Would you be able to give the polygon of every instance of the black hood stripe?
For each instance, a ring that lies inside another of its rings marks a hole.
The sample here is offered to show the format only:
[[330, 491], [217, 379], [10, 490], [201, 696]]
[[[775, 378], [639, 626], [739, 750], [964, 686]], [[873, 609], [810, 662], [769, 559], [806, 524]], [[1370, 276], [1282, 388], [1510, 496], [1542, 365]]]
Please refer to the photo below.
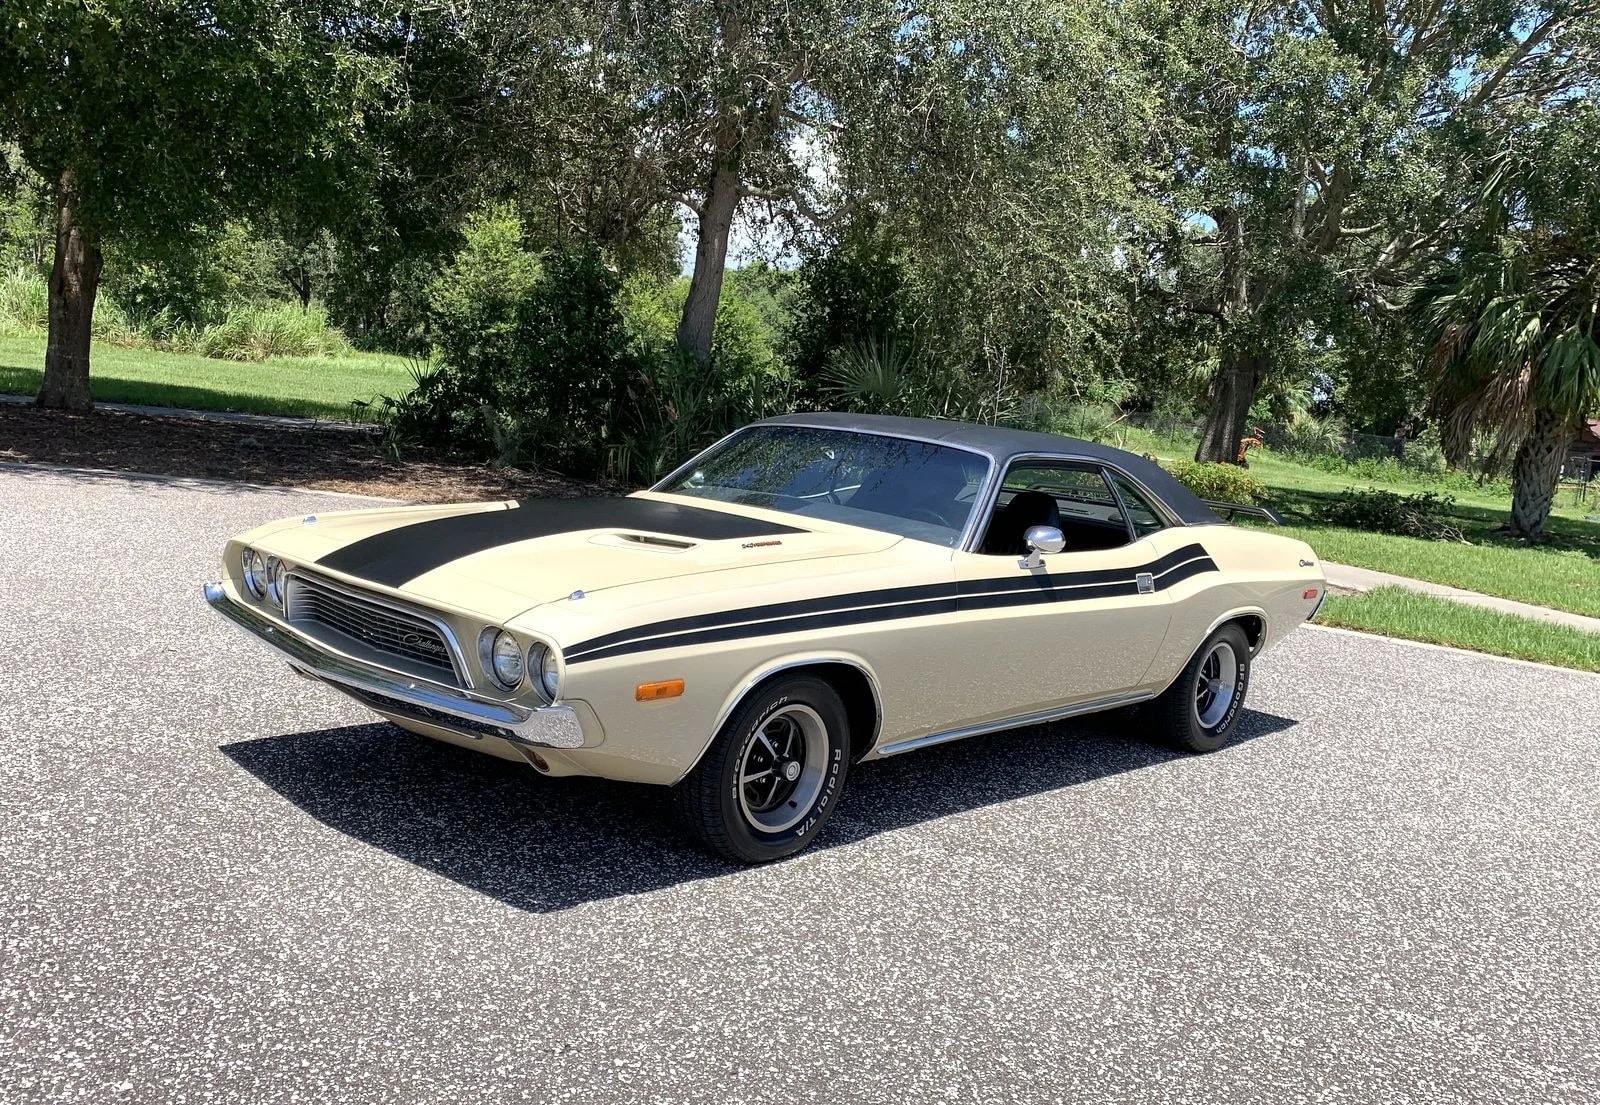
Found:
[[1060, 603], [1138, 594], [1138, 575], [1149, 574], [1156, 592], [1217, 568], [1199, 544], [1193, 544], [1143, 566], [1079, 572], [1030, 575], [885, 589], [666, 620], [598, 637], [574, 646], [565, 657], [570, 664], [636, 653], [756, 637], [842, 627], [973, 610], [997, 609], [1042, 603]]
[[327, 569], [395, 588], [459, 559], [508, 544], [559, 534], [601, 529], [633, 530], [704, 541], [768, 537], [805, 532], [797, 528], [697, 506], [633, 497], [618, 498], [524, 499], [508, 509], [481, 511], [428, 520], [394, 528], [356, 541], [321, 558], [317, 563]]

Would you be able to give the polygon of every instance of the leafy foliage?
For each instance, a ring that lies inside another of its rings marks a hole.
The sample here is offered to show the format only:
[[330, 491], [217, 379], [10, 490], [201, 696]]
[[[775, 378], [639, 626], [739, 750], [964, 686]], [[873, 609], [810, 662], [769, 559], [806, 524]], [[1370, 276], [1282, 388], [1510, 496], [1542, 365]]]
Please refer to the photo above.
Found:
[[33, 271], [19, 268], [0, 275], [0, 335], [15, 336], [40, 332], [44, 329], [48, 311], [48, 296], [44, 280]]
[[1164, 468], [1203, 499], [1212, 501], [1251, 504], [1264, 502], [1268, 494], [1267, 488], [1241, 468], [1230, 464], [1176, 461], [1163, 463]]
[[432, 289], [437, 367], [419, 374], [417, 388], [401, 400], [390, 400], [390, 427], [396, 438], [445, 445], [496, 458], [503, 463], [533, 463], [582, 472], [597, 471], [607, 446], [614, 411], [634, 369], [619, 303], [620, 282], [592, 249], [537, 257], [523, 245], [520, 224], [508, 210], [496, 208], [473, 220], [463, 248]]
[[1539, 538], [1549, 513], [1562, 460], [1580, 419], [1600, 407], [1600, 185], [1586, 168], [1600, 139], [1600, 108], [1587, 99], [1561, 106], [1539, 120], [1490, 161], [1479, 201], [1479, 220], [1464, 237], [1457, 254], [1416, 290], [1411, 307], [1434, 346], [1430, 360], [1435, 410], [1444, 421], [1443, 450], [1453, 461], [1463, 459], [1481, 430], [1494, 441], [1490, 466], [1515, 452], [1511, 530], [1520, 537]]
[[1430, 491], [1405, 495], [1379, 489], [1357, 490], [1349, 487], [1339, 499], [1317, 504], [1314, 513], [1318, 521], [1354, 529], [1434, 540], [1464, 541], [1463, 531], [1449, 518], [1454, 505], [1453, 497]]

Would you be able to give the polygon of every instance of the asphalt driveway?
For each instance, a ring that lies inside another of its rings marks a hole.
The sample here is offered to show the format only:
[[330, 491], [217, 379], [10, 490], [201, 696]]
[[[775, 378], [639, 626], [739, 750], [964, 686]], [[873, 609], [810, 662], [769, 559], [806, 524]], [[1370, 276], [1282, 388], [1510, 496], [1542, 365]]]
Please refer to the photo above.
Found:
[[1242, 743], [1211, 757], [1182, 758], [1096, 725], [1057, 726], [955, 745], [862, 768], [819, 849], [780, 865], [741, 871], [704, 858], [678, 838], [658, 792], [583, 780], [554, 780], [405, 735], [286, 670], [207, 610], [198, 595], [226, 536], [271, 517], [354, 506], [327, 496], [0, 467], [0, 1102], [1060, 1102], [1595, 1102], [1600, 1091], [1600, 679], [1315, 629], [1298, 632], [1258, 667]]

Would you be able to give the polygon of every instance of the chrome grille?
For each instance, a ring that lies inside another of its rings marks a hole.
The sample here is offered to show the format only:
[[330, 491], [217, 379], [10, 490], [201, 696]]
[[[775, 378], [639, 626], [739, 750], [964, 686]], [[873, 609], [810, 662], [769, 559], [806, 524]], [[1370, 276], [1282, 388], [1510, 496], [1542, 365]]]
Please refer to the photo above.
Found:
[[[428, 678], [461, 685], [450, 646], [439, 626], [423, 616], [408, 613], [376, 598], [367, 598], [352, 590], [299, 573], [290, 574], [287, 609], [290, 622], [309, 634], [345, 651], [367, 655], [376, 662]], [[330, 631], [337, 639], [328, 640]]]

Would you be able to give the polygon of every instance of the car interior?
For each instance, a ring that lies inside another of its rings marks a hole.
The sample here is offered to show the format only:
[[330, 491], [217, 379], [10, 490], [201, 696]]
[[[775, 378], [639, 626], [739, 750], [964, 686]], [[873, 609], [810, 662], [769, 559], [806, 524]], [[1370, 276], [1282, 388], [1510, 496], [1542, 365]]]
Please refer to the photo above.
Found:
[[1013, 466], [1007, 474], [979, 551], [985, 555], [1023, 556], [1029, 552], [1024, 535], [1031, 526], [1047, 526], [1059, 529], [1065, 540], [1064, 552], [1101, 550], [1121, 547], [1164, 526], [1159, 516], [1136, 490], [1118, 477], [1115, 491], [1104, 472], [1093, 466], [1026, 462]]

